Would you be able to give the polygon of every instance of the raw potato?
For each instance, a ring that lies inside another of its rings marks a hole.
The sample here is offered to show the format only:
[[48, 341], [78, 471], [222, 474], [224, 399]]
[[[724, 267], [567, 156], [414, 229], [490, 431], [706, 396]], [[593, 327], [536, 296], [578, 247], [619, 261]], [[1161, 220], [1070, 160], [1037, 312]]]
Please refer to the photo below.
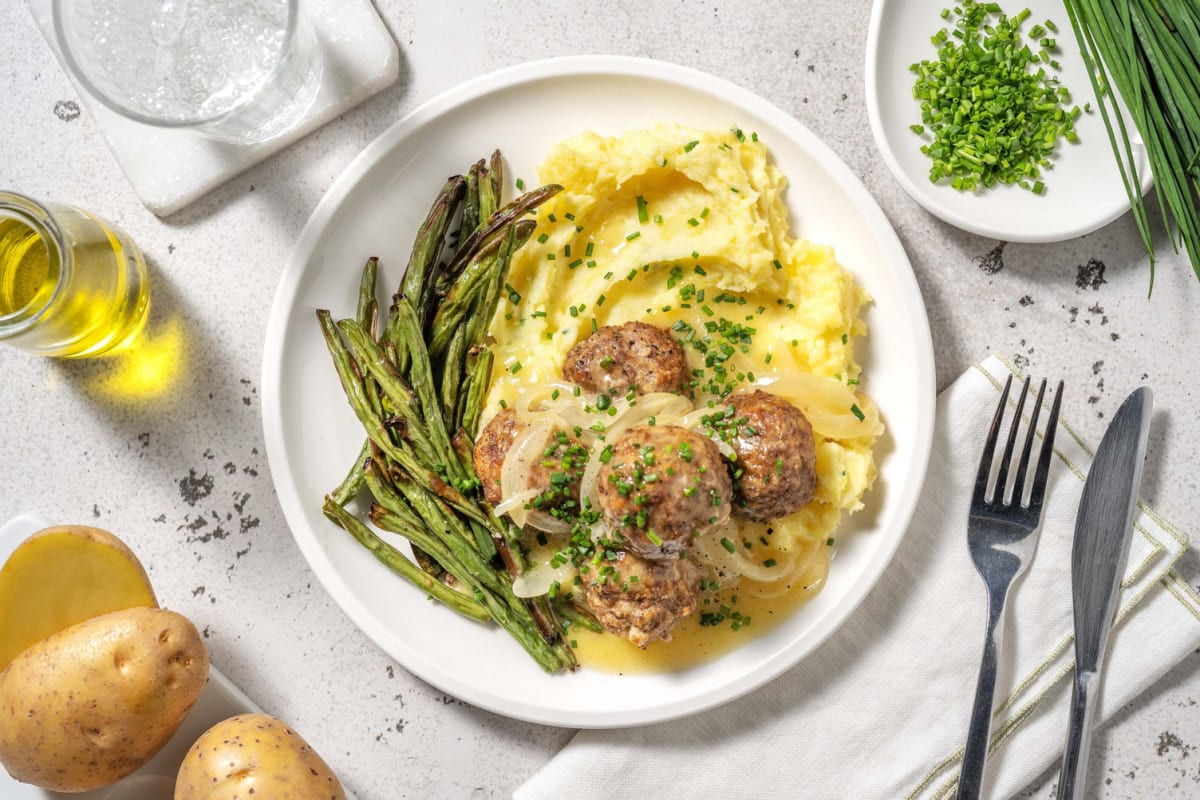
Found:
[[203, 690], [208, 678], [209, 658], [196, 628], [186, 617], [168, 610], [153, 608], [129, 608], [86, 620], [25, 649], [0, 675], [0, 762], [14, 779], [55, 791], [78, 792], [104, 787], [134, 772], [152, 758], [172, 736]]
[[147, 574], [134, 553], [117, 537], [102, 529], [85, 526], [68, 525], [48, 528], [33, 534], [18, 546], [0, 571], [0, 671], [29, 646], [82, 621], [110, 612], [133, 607], [156, 607], [157, 602]]
[[303, 738], [282, 721], [265, 714], [244, 714], [229, 718], [212, 727], [195, 742], [183, 761], [177, 778], [174, 800], [251, 800], [256, 797], [274, 800], [345, 800], [345, 794], [335, 774]]

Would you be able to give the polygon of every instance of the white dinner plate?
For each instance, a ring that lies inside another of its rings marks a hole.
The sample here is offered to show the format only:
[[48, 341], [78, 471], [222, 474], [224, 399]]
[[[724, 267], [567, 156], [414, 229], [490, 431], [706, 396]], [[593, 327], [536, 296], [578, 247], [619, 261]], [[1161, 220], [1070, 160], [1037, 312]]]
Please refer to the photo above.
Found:
[[[903, 249], [880, 209], [844, 163], [799, 122], [757, 96], [715, 77], [661, 62], [617, 57], [577, 57], [528, 63], [478, 78], [431, 99], [368, 146], [336, 181], [311, 217], [288, 261], [271, 312], [264, 351], [263, 410], [267, 454], [280, 501], [296, 541], [315, 574], [352, 620], [384, 650], [412, 672], [458, 698], [504, 715], [541, 723], [577, 727], [625, 727], [682, 716], [732, 699], [771, 679], [815, 649], [853, 612], [885, 567], [905, 532], [923, 477], [932, 437], [934, 373], [930, 333], [917, 284]], [[758, 134], [791, 182], [787, 195], [795, 235], [834, 245], [838, 256], [877, 300], [865, 315], [872, 332], [860, 351], [866, 378], [863, 387], [877, 400], [890, 433], [879, 443], [880, 479], [867, 498], [868, 510], [845, 520], [827, 588], [785, 623], [714, 661], [670, 674], [620, 675], [585, 669], [569, 675], [547, 675], [498, 627], [479, 625], [432, 604], [321, 514], [322, 497], [342, 479], [364, 436], [344, 397], [314, 317], [315, 308], [330, 308], [335, 316], [353, 316], [360, 266], [369, 255], [381, 256], [381, 294], [398, 286], [415, 230], [445, 179], [500, 147], [509, 177], [533, 184], [537, 167], [553, 143], [587, 128], [610, 135], [660, 122], [726, 130], [735, 125]]]
[[[190, 746], [210, 727], [227, 718], [242, 713], [258, 713], [263, 711], [214, 666], [210, 666], [209, 681], [183, 723], [160, 752], [137, 772], [107, 787], [89, 792], [70, 794], [56, 793], [16, 781], [0, 768], [0, 797], [4, 800], [50, 800], [54, 798], [76, 798], [80, 800], [147, 800], [151, 798], [168, 798], [172, 796], [179, 767]], [[56, 523], [36, 514], [22, 514], [0, 527], [0, 565], [4, 564], [15, 548], [31, 534]]]
[[[949, 23], [938, 14], [954, 3], [923, 0], [875, 0], [869, 25], [865, 70], [867, 108], [873, 136], [885, 163], [905, 191], [924, 208], [951, 225], [976, 234], [1003, 241], [1037, 243], [1061, 241], [1089, 233], [1116, 219], [1129, 209], [1129, 203], [1099, 107], [1067, 15], [1060, 0], [1022, 0], [1005, 4], [1005, 11], [1014, 14], [1027, 7], [1032, 11], [1022, 28], [1024, 32], [1050, 18], [1059, 29], [1046, 35], [1055, 38], [1058, 48], [1055, 57], [1063, 68], [1056, 74], [1072, 94], [1072, 105], [1091, 103], [1093, 113], [1081, 115], [1075, 124], [1080, 140], [1076, 145], [1061, 140], [1052, 159], [1054, 167], [1044, 172], [1045, 193], [1040, 196], [1014, 185], [972, 192], [957, 192], [945, 179], [936, 185], [929, 180], [930, 159], [919, 150], [925, 139], [913, 133], [908, 126], [921, 123], [920, 107], [911, 95], [915, 77], [908, 67], [923, 60], [937, 60], [936, 49], [929, 38]], [[1143, 147], [1135, 143], [1133, 151], [1143, 194], [1153, 183]], [[1137, 132], [1130, 127], [1131, 142]]]

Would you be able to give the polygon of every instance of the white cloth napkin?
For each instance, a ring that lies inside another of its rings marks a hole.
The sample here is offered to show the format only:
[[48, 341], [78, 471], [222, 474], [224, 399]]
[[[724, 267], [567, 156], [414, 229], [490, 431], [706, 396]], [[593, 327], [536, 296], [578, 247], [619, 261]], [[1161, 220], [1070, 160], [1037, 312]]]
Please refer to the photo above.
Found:
[[[963, 375], [939, 397], [931, 466], [911, 527], [894, 560], [861, 607], [825, 645], [779, 679], [734, 703], [687, 719], [646, 728], [581, 732], [545, 767], [514, 793], [517, 800], [570, 796], [574, 800], [629, 797], [826, 798], [949, 798], [955, 790], [982, 646], [985, 611], [984, 587], [968, 555], [965, 531], [971, 490], [985, 433], [1009, 368], [994, 356]], [[1010, 797], [1061, 758], [1073, 661], [1070, 553], [1079, 496], [1093, 454], [1064, 423], [1058, 431], [1039, 548], [1030, 570], [1010, 595], [997, 689], [992, 752], [985, 777], [985, 797]], [[1173, 568], [1188, 543], [1185, 535], [1141, 502], [1104, 678], [1100, 716], [1107, 719], [1200, 644], [1200, 598]]]

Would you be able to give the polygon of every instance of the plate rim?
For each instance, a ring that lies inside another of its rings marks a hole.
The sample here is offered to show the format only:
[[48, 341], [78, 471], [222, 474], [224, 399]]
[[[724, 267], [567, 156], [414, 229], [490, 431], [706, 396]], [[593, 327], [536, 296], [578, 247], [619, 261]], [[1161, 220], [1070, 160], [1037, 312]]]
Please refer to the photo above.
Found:
[[[878, 151], [893, 178], [910, 198], [935, 217], [958, 229], [994, 240], [1027, 244], [1047, 244], [1068, 241], [1096, 231], [1115, 221], [1130, 211], [1129, 204], [1122, 204], [1087, 222], [1068, 229], [1040, 235], [1031, 235], [961, 215], [938, 201], [936, 195], [925, 186], [916, 182], [900, 164], [884, 127], [878, 103], [879, 89], [877, 77], [880, 66], [878, 57], [884, 9], [898, 0], [874, 0], [869, 18], [864, 61], [865, 99], [872, 136]], [[1148, 164], [1138, 169], [1141, 182], [1141, 193], [1143, 198], [1154, 184]]]
[[847, 593], [839, 620], [813, 636], [799, 654], [775, 655], [763, 662], [759, 674], [728, 681], [712, 689], [668, 703], [618, 712], [571, 712], [569, 716], [513, 698], [504, 698], [441, 672], [437, 660], [410, 649], [403, 661], [381, 642], [388, 631], [348, 588], [343, 575], [332, 569], [322, 547], [301, 514], [296, 485], [276, 478], [279, 469], [271, 468], [272, 479], [288, 529], [314, 575], [347, 617], [384, 653], [420, 679], [479, 708], [518, 720], [562, 727], [600, 729], [653, 724], [692, 715], [736, 699], [770, 681], [808, 657], [851, 617], [891, 562], [908, 529], [923, 486], [932, 445], [935, 397], [933, 343], [925, 307], [913, 267], [894, 228], [872, 195], [843, 159], [799, 120], [770, 101], [727, 80], [693, 68], [650, 58], [604, 55], [574, 55], [528, 61], [486, 73], [441, 91], [395, 122], [358, 153], [331, 184], [307, 220], [284, 265], [269, 313], [263, 352], [261, 413], [268, 466], [285, 465], [281, 387], [285, 318], [296, 297], [304, 269], [326, 224], [361, 180], [391, 149], [414, 133], [422, 124], [491, 92], [548, 79], [576, 76], [651, 77], [742, 106], [778, 125], [830, 170], [852, 197], [855, 206], [876, 234], [903, 294], [899, 299], [910, 311], [910, 325], [917, 357], [913, 373], [928, 379], [916, 382], [915, 445], [909, 465], [919, 478], [907, 484], [897, 500], [894, 513], [896, 530], [878, 545], [878, 556]]

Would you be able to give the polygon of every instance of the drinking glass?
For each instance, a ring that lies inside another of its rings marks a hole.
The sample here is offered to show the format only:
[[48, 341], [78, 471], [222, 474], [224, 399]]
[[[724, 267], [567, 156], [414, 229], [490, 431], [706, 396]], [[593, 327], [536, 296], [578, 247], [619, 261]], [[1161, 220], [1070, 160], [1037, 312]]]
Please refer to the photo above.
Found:
[[159, 127], [191, 129], [216, 139], [240, 143], [263, 141], [288, 131], [308, 110], [320, 86], [322, 67], [319, 45], [296, 0], [52, 0], [52, 11], [56, 37], [67, 68], [87, 91], [106, 106], [126, 117]]
[[144, 325], [149, 313], [149, 287], [145, 261], [139, 248], [116, 226], [80, 208], [61, 203], [43, 203], [17, 193], [0, 191], [0, 342], [40, 355], [79, 358], [113, 351], [133, 340]]

